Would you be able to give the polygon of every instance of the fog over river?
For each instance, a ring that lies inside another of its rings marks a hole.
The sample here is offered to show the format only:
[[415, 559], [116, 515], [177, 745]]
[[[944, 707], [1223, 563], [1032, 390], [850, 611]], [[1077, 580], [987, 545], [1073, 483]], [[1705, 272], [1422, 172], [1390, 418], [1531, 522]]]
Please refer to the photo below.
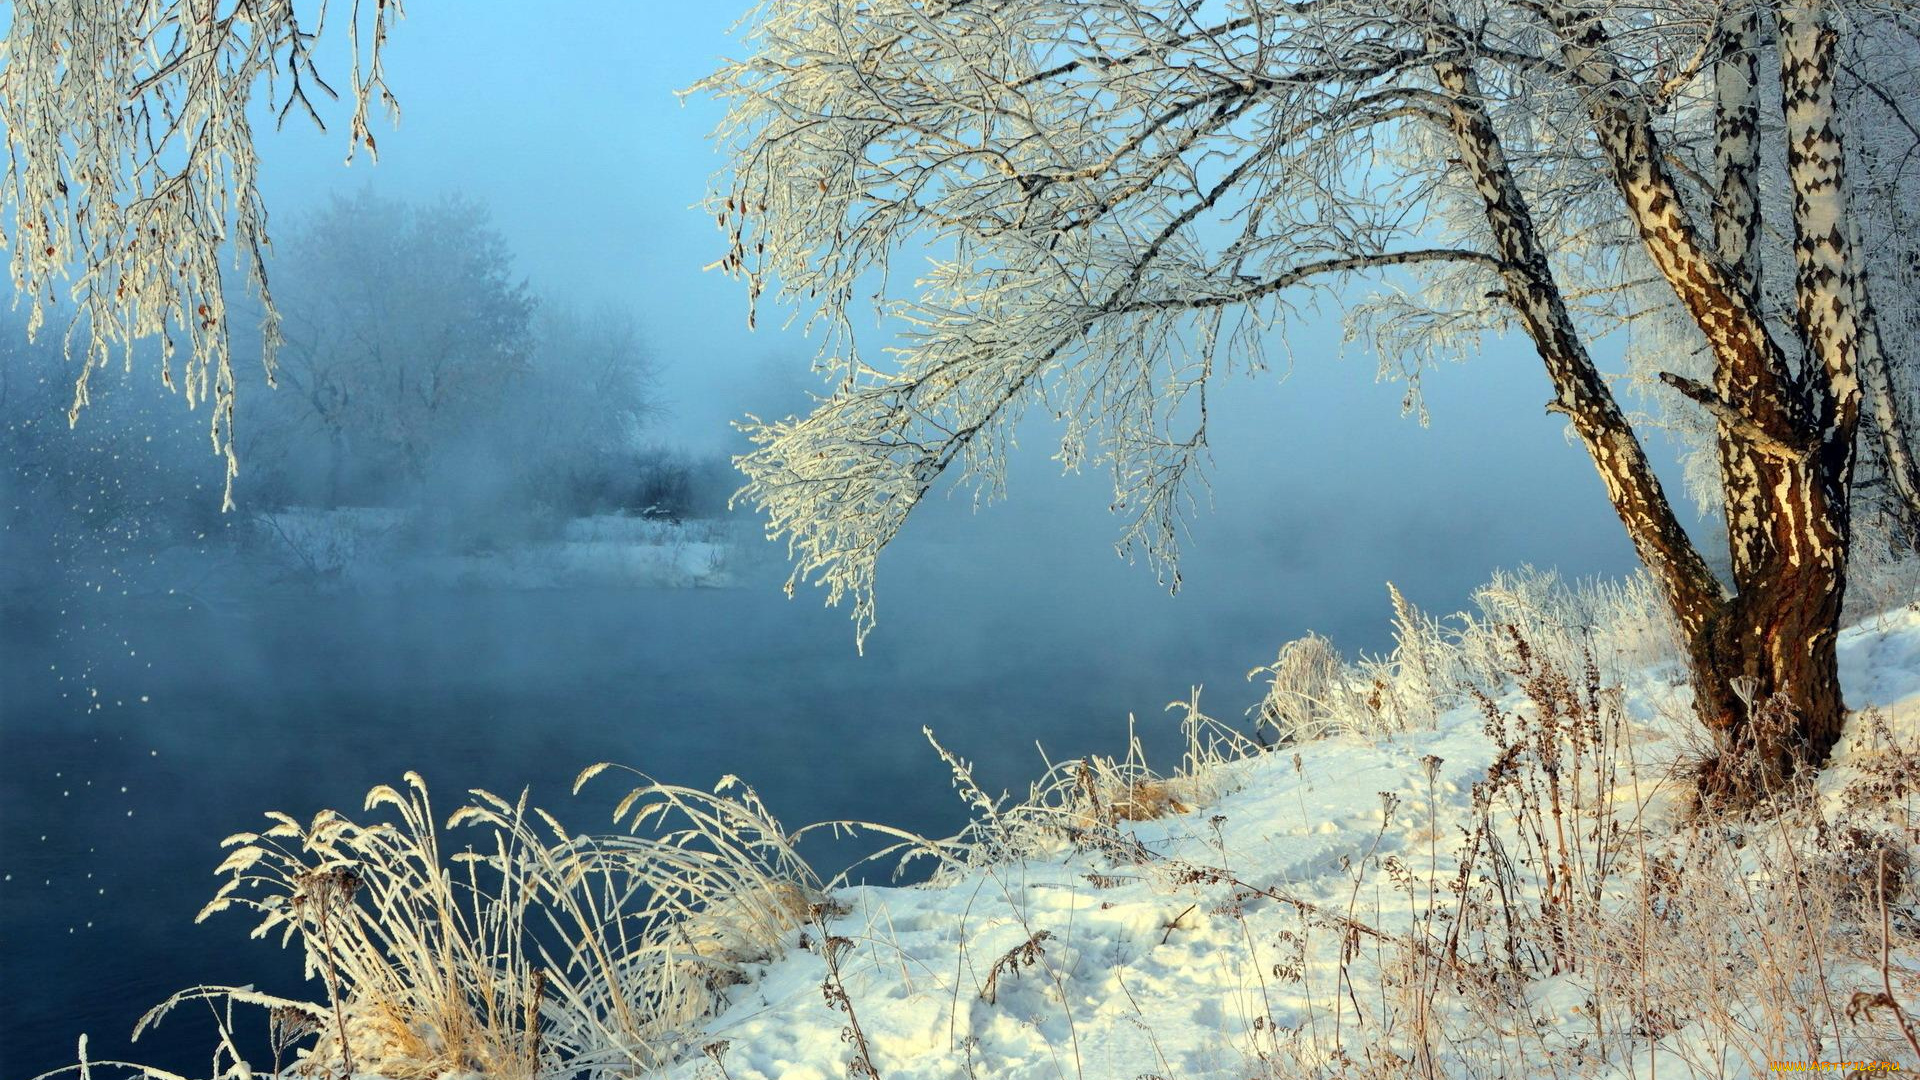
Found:
[[[923, 505], [880, 561], [879, 626], [859, 656], [846, 610], [826, 610], [812, 587], [784, 600], [781, 551], [763, 550], [751, 519], [729, 525], [744, 541], [699, 588], [582, 581], [341, 580], [314, 564], [287, 579], [233, 567], [227, 544], [182, 542], [202, 533], [259, 528], [259, 508], [353, 506], [399, 496], [380, 469], [464, 500], [461, 545], [525, 542], [473, 518], [473, 507], [573, 475], [580, 507], [644, 509], [634, 468], [673, 473], [637, 442], [618, 460], [556, 442], [571, 415], [606, 395], [563, 376], [537, 401], [475, 392], [474, 426], [440, 434], [431, 460], [415, 441], [381, 442], [386, 416], [304, 413], [294, 376], [269, 400], [257, 364], [242, 364], [240, 510], [219, 518], [220, 461], [206, 453], [205, 411], [189, 414], [157, 387], [150, 354], [81, 419], [85, 456], [63, 443], [69, 386], [58, 374], [16, 395], [0, 507], [0, 1080], [23, 1080], [70, 1063], [83, 1031], [91, 1052], [203, 1076], [212, 1044], [205, 1008], [183, 1010], [133, 1048], [125, 1040], [139, 1014], [178, 989], [205, 981], [303, 997], [297, 954], [248, 939], [244, 913], [191, 921], [215, 887], [220, 840], [280, 809], [304, 820], [325, 806], [356, 813], [368, 787], [420, 770], [444, 817], [477, 785], [511, 796], [525, 786], [573, 830], [606, 829], [618, 783], [567, 793], [581, 767], [608, 759], [693, 787], [737, 773], [789, 827], [827, 818], [870, 819], [932, 835], [958, 828], [966, 811], [921, 727], [976, 764], [985, 787], [1022, 789], [1052, 759], [1124, 749], [1129, 713], [1165, 768], [1174, 764], [1172, 702], [1201, 685], [1207, 712], [1237, 724], [1260, 693], [1245, 674], [1311, 629], [1349, 653], [1390, 649], [1387, 580], [1428, 611], [1457, 611], [1494, 569], [1532, 563], [1572, 577], [1626, 573], [1633, 556], [1584, 451], [1566, 440], [1541, 366], [1521, 340], [1492, 341], [1474, 362], [1425, 373], [1430, 429], [1399, 416], [1404, 385], [1376, 383], [1374, 358], [1343, 349], [1337, 311], [1296, 313], [1291, 371], [1222, 375], [1210, 401], [1211, 497], [1199, 491], [1178, 596], [1112, 552], [1111, 482], [1098, 470], [1063, 478], [1049, 456], [1061, 436], [1041, 415], [1020, 429], [1008, 502], [974, 512], [966, 490]], [[381, 164], [341, 172], [342, 133], [274, 135], [263, 172], [287, 259], [341, 234], [301, 234], [304, 214], [367, 189], [417, 209], [457, 192], [491, 211], [484, 229], [457, 211], [416, 232], [477, 242], [500, 261], [484, 284], [507, 296], [528, 278], [544, 310], [574, 302], [583, 319], [569, 335], [532, 320], [525, 354], [586, 365], [603, 339], [644, 345], [644, 439], [711, 465], [742, 447], [727, 419], [807, 407], [809, 341], [767, 310], [749, 335], [742, 284], [699, 269], [723, 253], [724, 237], [694, 205], [719, 160], [702, 138], [719, 116], [713, 102], [673, 98], [727, 51], [731, 8], [685, 5], [650, 13], [650, 33], [633, 33], [631, 4], [583, 3], [558, 20], [542, 5], [419, 5], [394, 39], [390, 77], [407, 110], [402, 130], [380, 129]], [[166, 534], [127, 528], [100, 504], [147, 494], [167, 502]], [[384, 269], [398, 288], [423, 276], [404, 260]], [[848, 848], [813, 851], [824, 874], [840, 869]], [[146, 437], [165, 424], [183, 450], [158, 452]], [[603, 299], [624, 319], [609, 330], [591, 315]], [[536, 433], [548, 472], [523, 469]], [[313, 310], [362, 299], [317, 291]], [[709, 468], [706, 513], [725, 501]], [[397, 316], [389, 333], [434, 329]], [[357, 269], [320, 282], [364, 284]]]

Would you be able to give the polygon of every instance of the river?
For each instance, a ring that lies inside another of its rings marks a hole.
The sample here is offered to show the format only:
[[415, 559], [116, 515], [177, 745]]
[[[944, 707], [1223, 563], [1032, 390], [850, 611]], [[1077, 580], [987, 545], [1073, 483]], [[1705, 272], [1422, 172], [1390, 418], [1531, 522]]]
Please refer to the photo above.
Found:
[[[1177, 600], [1100, 548], [1099, 534], [1066, 535], [1052, 519], [1008, 527], [953, 513], [937, 546], [910, 540], [882, 582], [880, 630], [857, 655], [845, 611], [821, 608], [811, 590], [787, 602], [774, 563], [743, 564], [738, 588], [323, 593], [283, 588], [50, 590], [0, 607], [0, 1019], [0, 1080], [23, 1080], [73, 1062], [77, 1037], [87, 1032], [91, 1058], [126, 1058], [196, 1076], [205, 1075], [214, 1045], [206, 1012], [182, 1012], [130, 1047], [133, 1021], [171, 992], [196, 983], [245, 984], [310, 1000], [322, 991], [300, 982], [297, 952], [247, 938], [248, 918], [234, 911], [192, 923], [214, 886], [221, 837], [259, 824], [263, 811], [357, 810], [367, 788], [419, 769], [444, 817], [472, 787], [532, 795], [575, 830], [606, 828], [615, 781], [576, 800], [567, 789], [584, 765], [612, 759], [676, 783], [706, 787], [728, 772], [751, 782], [785, 824], [860, 818], [943, 836], [964, 823], [964, 807], [921, 727], [976, 764], [985, 787], [1022, 789], [1042, 768], [1036, 740], [1053, 759], [1123, 750], [1130, 712], [1162, 767], [1175, 764], [1175, 720], [1162, 707], [1203, 684], [1209, 714], [1238, 722], [1259, 693], [1244, 677], [1283, 641], [1313, 627], [1348, 650], [1389, 648], [1383, 580], [1394, 572], [1415, 602], [1452, 611], [1488, 570], [1534, 544], [1523, 531], [1448, 538], [1446, 558], [1409, 556], [1430, 541], [1416, 524], [1389, 535], [1350, 515], [1351, 537], [1322, 535], [1310, 552], [1230, 534]], [[1624, 570], [1624, 543], [1598, 530], [1568, 572]], [[829, 874], [852, 853], [842, 846], [811, 853]]]

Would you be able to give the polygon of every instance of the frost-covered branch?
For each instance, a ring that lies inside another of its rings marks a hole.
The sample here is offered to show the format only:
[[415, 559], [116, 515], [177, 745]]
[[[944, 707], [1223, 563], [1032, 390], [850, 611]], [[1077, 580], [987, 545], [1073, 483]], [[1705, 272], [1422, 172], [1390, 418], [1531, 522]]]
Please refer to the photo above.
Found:
[[[741, 495], [762, 508], [796, 556], [794, 579], [824, 583], [833, 602], [852, 594], [861, 633], [872, 625], [872, 566], [912, 508], [949, 468], [996, 496], [1013, 427], [1035, 407], [1063, 424], [1059, 460], [1109, 468], [1123, 540], [1173, 579], [1178, 520], [1205, 458], [1205, 392], [1219, 370], [1259, 367], [1305, 291], [1329, 297], [1354, 275], [1435, 272], [1444, 264], [1476, 270], [1481, 293], [1493, 283], [1496, 259], [1474, 244], [1434, 245], [1424, 233], [1429, 191], [1445, 161], [1414, 165], [1400, 150], [1406, 128], [1444, 124], [1445, 103], [1423, 74], [1430, 55], [1424, 37], [1352, 3], [1262, 5], [1258, 12], [1199, 13], [1174, 2], [1103, 7], [1056, 1], [925, 6], [895, 0], [850, 10], [826, 3], [764, 4], [747, 20], [750, 54], [697, 85], [730, 106], [718, 136], [735, 150], [734, 167], [717, 181], [711, 206], [730, 243], [720, 267], [745, 278], [755, 303], [769, 290], [825, 333], [821, 360], [838, 387], [809, 418], [745, 425], [756, 449], [739, 461], [749, 480]], [[904, 332], [880, 363], [861, 354], [851, 327], [867, 297]], [[910, 294], [889, 289], [901, 256], [927, 258]]]
[[[875, 560], [939, 476], [953, 469], [997, 495], [1014, 430], [1028, 410], [1043, 410], [1064, 427], [1059, 460], [1110, 468], [1124, 548], [1171, 570], [1181, 508], [1206, 456], [1208, 391], [1222, 370], [1259, 369], [1306, 299], [1335, 299], [1415, 410], [1425, 368], [1506, 328], [1526, 333], [1637, 551], [1661, 584], [1686, 639], [1701, 713], [1728, 755], [1703, 787], [1756, 793], [1834, 745], [1842, 713], [1833, 643], [1855, 498], [1853, 450], [1868, 429], [1889, 480], [1920, 490], [1905, 426], [1915, 365], [1908, 316], [1920, 289], [1873, 268], [1865, 252], [1889, 231], [1858, 209], [1854, 177], [1892, 222], [1909, 215], [1896, 194], [1916, 156], [1901, 94], [1847, 84], [1847, 63], [1876, 73], [1857, 82], [1906, 90], [1920, 69], [1910, 6], [1869, 0], [1218, 0], [947, 2], [789, 0], [761, 4], [745, 23], [749, 55], [698, 84], [729, 106], [718, 135], [733, 157], [711, 198], [729, 247], [719, 265], [826, 331], [820, 359], [837, 387], [808, 418], [751, 424], [743, 492], [796, 554], [794, 577], [854, 598], [859, 633], [871, 628]], [[1626, 328], [1637, 384], [1687, 404], [1667, 418], [1695, 439], [1728, 520], [1730, 572], [1718, 577], [1674, 510], [1592, 341]], [[1792, 701], [1801, 726], [1748, 748], [1749, 678]], [[854, 308], [867, 299], [905, 333], [878, 361], [858, 352]], [[1845, 123], [1851, 107], [1892, 108], [1893, 120], [1853, 148]], [[925, 256], [930, 267], [899, 288], [899, 259]]]
[[[281, 121], [296, 113], [320, 122], [316, 97], [335, 98], [312, 53], [330, 9], [326, 0], [296, 7], [292, 0], [107, 0], [18, 0], [0, 59], [0, 123], [7, 135], [6, 171], [0, 179], [0, 213], [16, 292], [30, 305], [29, 332], [39, 330], [50, 310], [69, 303], [65, 339], [82, 358], [69, 419], [75, 422], [89, 398], [90, 377], [119, 350], [130, 367], [135, 341], [158, 339], [162, 381], [175, 389], [175, 356], [183, 348], [178, 383], [189, 406], [211, 405], [210, 439], [227, 461], [227, 503], [238, 465], [234, 450], [235, 382], [221, 263], [226, 257], [266, 312], [261, 328], [269, 380], [279, 334], [264, 266], [268, 219], [258, 186], [258, 160], [249, 110], [262, 99]], [[375, 151], [367, 113], [373, 104], [396, 111], [381, 57], [391, 26], [402, 14], [401, 0], [335, 1], [352, 51], [350, 146]]]

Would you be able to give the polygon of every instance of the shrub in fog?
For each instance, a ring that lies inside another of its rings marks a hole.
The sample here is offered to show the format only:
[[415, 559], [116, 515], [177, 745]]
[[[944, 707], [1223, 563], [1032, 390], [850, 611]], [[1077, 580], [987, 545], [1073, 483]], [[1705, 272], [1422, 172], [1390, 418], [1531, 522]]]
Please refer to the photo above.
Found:
[[278, 390], [266, 395], [265, 423], [243, 436], [240, 448], [248, 464], [240, 495], [273, 506], [411, 505], [420, 508], [419, 537], [461, 549], [489, 549], [550, 534], [563, 517], [623, 507], [617, 475], [632, 471], [631, 489], [672, 464], [672, 455], [640, 446], [648, 419], [656, 414], [655, 367], [631, 313], [609, 303], [579, 310], [564, 301], [540, 300], [513, 275], [511, 253], [480, 205], [457, 198], [416, 206], [363, 192], [351, 198], [336, 197], [284, 242], [275, 263], [283, 331]]

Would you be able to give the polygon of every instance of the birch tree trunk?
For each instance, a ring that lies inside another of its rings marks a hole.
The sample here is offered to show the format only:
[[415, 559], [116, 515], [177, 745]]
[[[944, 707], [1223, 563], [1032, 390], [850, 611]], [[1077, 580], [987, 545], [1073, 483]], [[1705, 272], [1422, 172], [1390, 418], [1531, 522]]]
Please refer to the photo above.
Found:
[[1642, 561], [1662, 583], [1684, 637], [1698, 712], [1715, 739], [1717, 755], [1699, 770], [1703, 797], [1743, 805], [1777, 788], [1800, 770], [1824, 765], [1845, 721], [1836, 650], [1850, 531], [1848, 499], [1860, 402], [1859, 368], [1879, 358], [1847, 222], [1843, 150], [1833, 111], [1834, 35], [1818, 3], [1790, 4], [1779, 15], [1779, 43], [1794, 210], [1797, 328], [1806, 362], [1796, 378], [1760, 311], [1757, 189], [1759, 15], [1753, 9], [1733, 16], [1715, 63], [1718, 194], [1711, 244], [1689, 219], [1643, 99], [1609, 62], [1605, 23], [1594, 13], [1566, 6], [1550, 7], [1569, 76], [1585, 89], [1596, 136], [1648, 255], [1709, 344], [1716, 363], [1711, 387], [1668, 373], [1662, 378], [1715, 416], [1733, 589], [1721, 587], [1677, 521], [1644, 454], [1573, 328], [1524, 197], [1509, 170], [1470, 67], [1458, 60], [1436, 64], [1436, 76], [1450, 97], [1461, 158], [1483, 200], [1509, 297], [1553, 378], [1557, 396], [1548, 409], [1566, 413], [1589, 451]]

